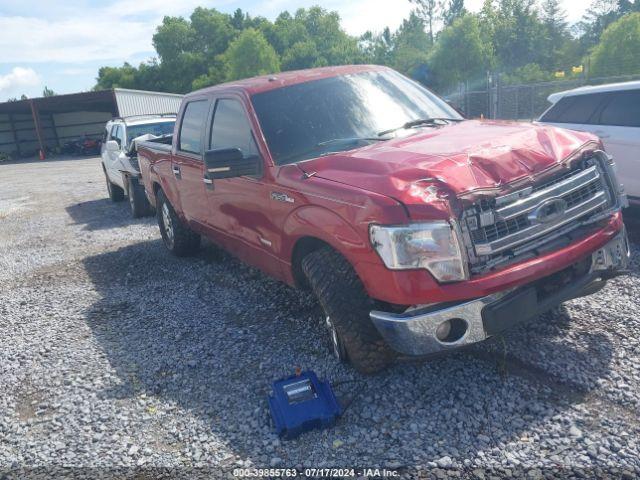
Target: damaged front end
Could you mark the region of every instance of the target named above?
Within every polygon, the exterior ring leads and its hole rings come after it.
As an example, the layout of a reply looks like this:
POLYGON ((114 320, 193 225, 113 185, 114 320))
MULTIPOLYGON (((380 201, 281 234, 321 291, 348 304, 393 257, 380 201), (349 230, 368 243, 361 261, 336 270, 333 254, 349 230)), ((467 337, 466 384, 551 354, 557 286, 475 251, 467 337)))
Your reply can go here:
POLYGON ((602 150, 586 150, 562 163, 558 167, 530 185, 517 187, 508 192, 495 195, 476 193, 461 199, 463 211, 460 220, 460 226, 469 262, 469 269, 472 275, 478 275, 564 247, 598 227, 599 222, 604 221, 614 212, 627 205, 626 196, 616 177, 614 161, 602 150))

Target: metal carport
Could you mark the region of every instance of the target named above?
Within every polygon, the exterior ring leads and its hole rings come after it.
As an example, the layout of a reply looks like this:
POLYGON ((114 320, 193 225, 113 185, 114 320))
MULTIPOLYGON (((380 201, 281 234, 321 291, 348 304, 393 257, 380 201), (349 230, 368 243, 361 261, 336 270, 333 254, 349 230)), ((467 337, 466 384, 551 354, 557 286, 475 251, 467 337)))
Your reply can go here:
POLYGON ((50 150, 63 145, 65 141, 83 136, 94 138, 101 138, 105 123, 113 117, 161 113, 176 113, 183 95, 116 88, 116 89, 60 95, 0 103, 0 152, 21 157, 37 154, 41 151, 43 156, 50 150))

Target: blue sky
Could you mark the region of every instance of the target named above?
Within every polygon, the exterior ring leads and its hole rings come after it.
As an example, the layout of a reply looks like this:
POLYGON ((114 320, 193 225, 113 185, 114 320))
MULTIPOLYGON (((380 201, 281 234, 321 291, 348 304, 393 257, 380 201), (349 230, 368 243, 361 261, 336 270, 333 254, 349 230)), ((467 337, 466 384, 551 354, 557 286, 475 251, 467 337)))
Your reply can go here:
MULTIPOLYGON (((40 96, 45 85, 59 93, 69 93, 91 89, 95 83, 98 67, 106 65, 119 66, 125 61, 135 64, 155 56, 150 38, 164 15, 177 15, 188 16, 196 6, 214 7, 221 11, 230 13, 239 7, 255 16, 261 15, 273 20, 283 10, 294 11, 298 8, 317 4, 340 13, 345 30, 352 34, 360 34, 367 30, 380 31, 387 25, 395 29, 413 8, 408 0, 161 0, 67 0, 63 2, 44 0, 0 0, 0 101, 24 93, 31 97, 40 96)), ((590 0, 562 0, 572 22, 580 19, 590 0)), ((472 10, 479 10, 483 0, 468 0, 464 3, 472 10)))

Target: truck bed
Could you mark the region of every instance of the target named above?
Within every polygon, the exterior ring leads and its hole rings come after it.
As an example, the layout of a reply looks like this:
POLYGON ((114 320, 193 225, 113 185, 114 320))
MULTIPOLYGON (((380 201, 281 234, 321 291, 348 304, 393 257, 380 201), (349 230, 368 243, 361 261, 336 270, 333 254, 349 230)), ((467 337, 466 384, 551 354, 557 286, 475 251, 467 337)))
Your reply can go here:
POLYGON ((137 142, 137 148, 140 149, 141 147, 146 148, 155 152, 171 152, 172 136, 166 136, 156 139, 137 142))

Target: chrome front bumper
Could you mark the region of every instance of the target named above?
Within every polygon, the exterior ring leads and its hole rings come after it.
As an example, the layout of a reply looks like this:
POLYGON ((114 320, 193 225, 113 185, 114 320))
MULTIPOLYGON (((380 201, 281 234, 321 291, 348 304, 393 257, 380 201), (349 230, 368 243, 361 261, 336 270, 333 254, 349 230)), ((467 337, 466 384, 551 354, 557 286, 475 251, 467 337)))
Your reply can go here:
POLYGON ((603 247, 592 254, 588 272, 580 277, 576 278, 557 292, 543 298, 538 295, 537 287, 530 285, 494 294, 470 301, 450 306, 440 304, 413 310, 398 314, 376 311, 370 313, 371 319, 386 342, 397 352, 408 355, 427 355, 458 348, 484 340, 517 324, 532 318, 568 300, 593 293, 604 286, 606 279, 616 276, 624 272, 628 266, 630 252, 626 232, 624 230, 603 247), (459 325, 466 325, 464 333, 450 341, 441 341, 436 334, 438 327, 444 322, 453 320, 459 325))

